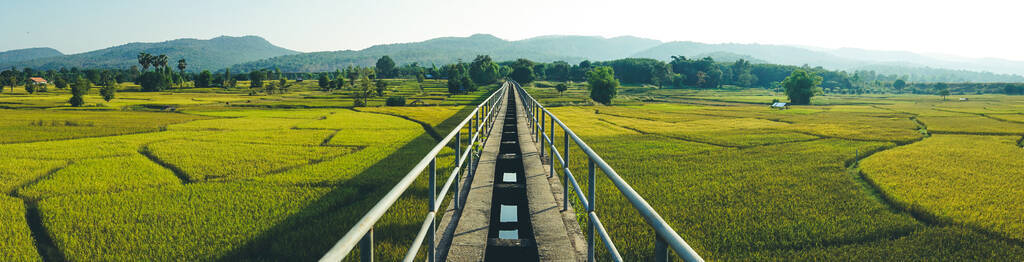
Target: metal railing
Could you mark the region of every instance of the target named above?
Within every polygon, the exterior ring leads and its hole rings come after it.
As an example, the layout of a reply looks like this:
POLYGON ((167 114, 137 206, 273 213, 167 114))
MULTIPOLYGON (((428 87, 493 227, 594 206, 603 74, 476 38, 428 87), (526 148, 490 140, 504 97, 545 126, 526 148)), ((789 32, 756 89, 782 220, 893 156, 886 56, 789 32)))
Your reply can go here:
POLYGON ((494 119, 501 110, 493 110, 505 97, 510 84, 506 82, 473 110, 470 114, 443 139, 350 229, 319 261, 341 261, 358 245, 360 249, 361 261, 373 261, 373 227, 419 176, 424 171, 429 171, 429 189, 430 193, 429 210, 414 240, 403 261, 412 261, 416 256, 425 239, 428 243, 428 261, 434 261, 436 257, 436 215, 450 188, 454 188, 453 204, 455 209, 461 209, 460 178, 463 170, 472 175, 475 161, 479 156, 480 150, 479 146, 486 142, 488 134, 493 126, 494 119), (439 196, 436 190, 436 164, 438 155, 454 138, 456 142, 455 166, 441 190, 439 196), (463 149, 461 137, 463 128, 468 126, 469 144, 463 149))
POLYGON ((571 184, 576 196, 587 213, 588 223, 588 261, 595 261, 595 230, 599 235, 613 261, 622 261, 621 256, 597 215, 595 194, 596 186, 596 169, 600 168, 632 206, 644 218, 646 222, 656 232, 654 261, 667 261, 669 247, 684 261, 704 261, 662 218, 653 208, 594 151, 559 119, 525 91, 518 83, 511 81, 515 90, 519 95, 527 115, 533 138, 541 143, 540 158, 545 158, 545 148, 550 159, 549 177, 555 176, 555 159, 559 161, 564 176, 563 183, 563 210, 567 210, 569 206, 569 185, 571 184), (589 181, 588 194, 584 195, 583 191, 573 175, 569 167, 569 157, 570 139, 588 156, 589 181), (561 128, 564 134, 564 151, 560 153, 555 144, 554 137, 555 123, 561 128), (545 128, 546 123, 550 123, 550 128, 545 128))

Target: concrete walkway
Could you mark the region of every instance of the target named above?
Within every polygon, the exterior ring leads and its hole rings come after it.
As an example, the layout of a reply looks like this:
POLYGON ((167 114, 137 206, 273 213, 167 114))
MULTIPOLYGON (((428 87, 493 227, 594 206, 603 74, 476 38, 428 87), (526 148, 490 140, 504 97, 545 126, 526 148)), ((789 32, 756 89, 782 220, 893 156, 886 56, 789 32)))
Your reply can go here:
MULTIPOLYGON (((517 103, 517 120, 519 141, 527 187, 530 217, 533 228, 533 237, 537 245, 539 261, 586 261, 586 248, 582 232, 575 220, 575 214, 571 208, 565 211, 561 210, 562 193, 558 177, 548 178, 548 165, 543 165, 539 155, 538 146, 533 139, 523 106, 517 103)), ((483 147, 479 162, 475 174, 467 176, 465 205, 461 211, 447 210, 439 226, 452 224, 454 219, 457 226, 447 232, 439 232, 439 257, 448 261, 484 261, 486 257, 494 181, 495 164, 497 160, 502 129, 505 123, 507 101, 502 101, 496 109, 500 114, 496 119, 488 141, 483 147)))

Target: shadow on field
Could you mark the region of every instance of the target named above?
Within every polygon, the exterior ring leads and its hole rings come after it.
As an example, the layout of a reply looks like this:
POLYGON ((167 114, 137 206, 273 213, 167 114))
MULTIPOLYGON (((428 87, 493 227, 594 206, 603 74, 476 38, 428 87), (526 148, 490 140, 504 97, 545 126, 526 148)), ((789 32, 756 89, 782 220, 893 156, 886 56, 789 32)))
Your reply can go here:
MULTIPOLYGON (((363 172, 336 186, 333 190, 239 248, 229 251, 217 261, 316 261, 328 250, 384 195, 438 142, 427 131, 409 142, 390 155, 371 166, 363 172)), ((375 259, 386 261, 401 260, 419 229, 427 212, 427 201, 428 191, 427 176, 424 172, 378 222, 374 230, 375 259)), ((446 134, 476 107, 468 106, 434 128, 446 134)), ((346 260, 358 260, 359 248, 355 247, 346 260)), ((439 162, 438 191, 444 182, 442 175, 448 172, 441 169, 439 162)))

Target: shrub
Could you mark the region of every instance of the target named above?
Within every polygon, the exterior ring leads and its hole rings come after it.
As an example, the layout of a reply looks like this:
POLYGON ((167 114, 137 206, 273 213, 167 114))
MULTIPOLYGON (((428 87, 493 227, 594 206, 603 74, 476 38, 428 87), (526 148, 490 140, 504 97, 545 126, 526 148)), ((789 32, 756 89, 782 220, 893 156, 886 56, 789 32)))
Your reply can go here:
POLYGON ((406 103, 406 98, 403 96, 393 96, 386 99, 386 105, 389 106, 404 106, 406 103))

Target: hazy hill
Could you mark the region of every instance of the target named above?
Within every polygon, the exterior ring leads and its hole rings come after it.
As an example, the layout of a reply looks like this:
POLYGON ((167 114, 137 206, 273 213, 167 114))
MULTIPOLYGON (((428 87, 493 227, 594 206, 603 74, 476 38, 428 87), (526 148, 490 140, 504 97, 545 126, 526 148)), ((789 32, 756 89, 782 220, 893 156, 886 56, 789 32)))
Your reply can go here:
POLYGON ((751 60, 756 63, 761 62, 790 65, 808 65, 814 67, 819 66, 834 70, 873 70, 880 74, 908 76, 910 81, 993 82, 1024 82, 1024 62, 995 59, 974 59, 962 58, 955 60, 902 51, 880 51, 850 48, 832 49, 810 48, 776 45, 744 44, 710 44, 691 42, 670 42, 634 54, 633 57, 653 58, 668 61, 672 55, 681 55, 694 58, 711 56, 718 61, 735 61, 733 57, 714 54, 738 54, 740 58, 751 60))
POLYGON ((232 65, 265 58, 298 53, 294 51, 275 46, 259 36, 230 37, 222 36, 208 40, 190 39, 180 39, 156 43, 131 43, 99 50, 77 54, 32 59, 16 62, 0 62, 0 68, 13 66, 22 67, 29 67, 39 70, 58 69, 62 67, 97 68, 127 68, 133 65, 137 65, 137 53, 144 52, 156 55, 166 54, 172 67, 176 65, 177 60, 183 58, 187 60, 189 71, 196 71, 205 69, 212 70, 222 69, 232 65))
POLYGON ((870 64, 867 62, 843 58, 830 54, 797 47, 777 45, 743 44, 709 44, 686 41, 682 42, 670 42, 633 54, 633 57, 651 58, 669 61, 673 55, 681 55, 696 59, 708 53, 730 53, 743 55, 770 63, 793 65, 800 65, 807 64, 813 66, 821 66, 826 68, 839 69, 851 68, 870 64))
POLYGON ((820 66, 831 70, 873 70, 880 74, 908 76, 914 81, 1024 82, 1024 62, 999 59, 976 59, 923 54, 901 51, 881 51, 850 48, 834 49, 778 45, 746 44, 710 44, 684 41, 664 43, 656 40, 627 36, 608 38, 592 36, 574 36, 562 35, 542 36, 516 41, 507 41, 488 34, 478 34, 466 37, 442 37, 419 42, 376 45, 362 50, 353 50, 301 53, 278 47, 257 36, 233 37, 220 37, 208 40, 182 39, 156 43, 134 43, 73 55, 62 55, 55 50, 42 48, 17 50, 0 53, 0 68, 27 67, 44 70, 63 67, 98 68, 126 68, 136 64, 136 55, 140 52, 169 55, 172 63, 181 58, 188 60, 190 72, 205 69, 216 71, 231 66, 237 73, 259 69, 276 68, 288 72, 308 72, 331 71, 349 66, 372 66, 380 56, 389 55, 399 64, 418 63, 423 66, 440 65, 463 61, 471 61, 476 55, 487 54, 497 61, 504 61, 523 58, 541 62, 563 61, 577 63, 583 60, 604 61, 630 57, 652 58, 667 61, 676 55, 698 58, 709 56, 720 62, 730 62, 741 58, 756 63, 820 66))
POLYGON ((923 81, 1024 82, 1024 62, 990 59, 955 59, 898 51, 878 51, 848 48, 840 49, 829 49, 776 45, 746 44, 709 44, 693 42, 669 42, 626 36, 611 38, 588 36, 567 36, 563 35, 543 36, 516 41, 508 41, 484 33, 465 37, 441 37, 420 42, 378 45, 357 51, 353 50, 305 53, 269 58, 233 66, 236 71, 246 71, 276 67, 282 70, 301 72, 331 71, 349 66, 372 66, 380 56, 389 55, 399 64, 419 63, 424 66, 438 65, 471 60, 477 55, 486 54, 499 61, 523 58, 541 62, 561 60, 574 63, 584 60, 601 61, 632 57, 652 58, 667 61, 673 56, 679 55, 695 58, 710 56, 717 61, 730 62, 741 58, 756 63, 766 63, 819 66, 835 70, 874 70, 880 74, 908 75, 912 81, 923 81))
POLYGON ((349 66, 372 66, 382 55, 388 55, 399 64, 418 63, 425 66, 453 63, 459 60, 470 61, 477 55, 490 55, 494 60, 501 61, 522 58, 545 62, 560 60, 577 63, 583 60, 608 60, 626 57, 630 54, 658 45, 661 41, 632 37, 607 38, 586 36, 547 36, 515 41, 507 41, 488 34, 477 34, 467 37, 442 37, 421 42, 377 45, 358 51, 351 50, 307 53, 271 58, 234 66, 239 71, 277 67, 285 71, 330 71, 349 66))
POLYGON ((0 52, 0 64, 4 64, 40 58, 54 57, 64 55, 60 52, 52 48, 30 48, 26 49, 20 49, 0 52))
POLYGON ((637 52, 651 48, 662 44, 661 41, 630 36, 623 36, 612 38, 605 38, 593 36, 543 36, 511 42, 516 49, 529 50, 543 50, 548 53, 565 55, 566 56, 584 58, 592 60, 612 60, 627 57, 637 52))

